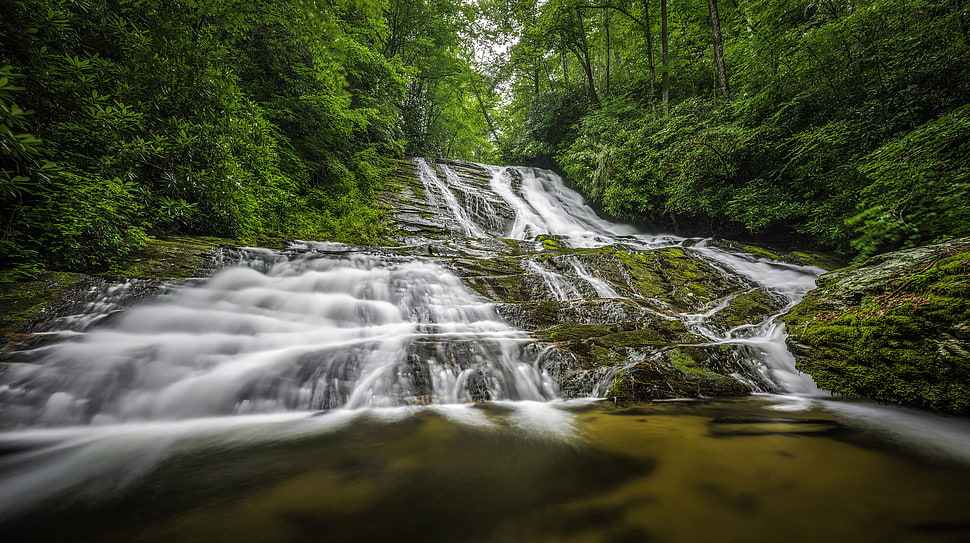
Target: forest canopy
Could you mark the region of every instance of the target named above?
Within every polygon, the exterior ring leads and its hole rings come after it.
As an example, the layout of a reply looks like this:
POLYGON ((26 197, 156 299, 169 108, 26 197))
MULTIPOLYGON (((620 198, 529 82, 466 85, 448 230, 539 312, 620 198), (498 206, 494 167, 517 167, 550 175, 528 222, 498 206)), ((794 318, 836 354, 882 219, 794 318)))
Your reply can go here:
POLYGON ((788 238, 866 256, 877 252, 970 234, 970 42, 963 0, 552 0, 509 3, 511 29, 518 37, 504 70, 514 83, 501 152, 508 162, 555 160, 586 194, 616 217, 691 234, 788 238))
POLYGON ((106 269, 139 246, 150 234, 181 233, 223 236, 246 242, 274 236, 370 243, 381 240, 380 212, 368 205, 375 188, 385 182, 394 157, 421 155, 482 158, 493 150, 480 109, 493 101, 471 67, 471 51, 464 38, 477 18, 461 0, 353 0, 19 0, 0 3, 0 194, 2 209, 1 266, 27 276, 46 266, 70 270, 106 269))
POLYGON ((10 277, 28 277, 42 269, 107 270, 152 236, 175 233, 221 236, 252 243, 266 237, 326 239, 358 243, 384 242, 380 210, 370 205, 375 190, 385 184, 396 157, 433 156, 554 166, 608 214, 656 229, 691 234, 784 239, 862 255, 970 234, 970 13, 960 0, 480 0, 16 0, 0 3, 0 265, 10 277))

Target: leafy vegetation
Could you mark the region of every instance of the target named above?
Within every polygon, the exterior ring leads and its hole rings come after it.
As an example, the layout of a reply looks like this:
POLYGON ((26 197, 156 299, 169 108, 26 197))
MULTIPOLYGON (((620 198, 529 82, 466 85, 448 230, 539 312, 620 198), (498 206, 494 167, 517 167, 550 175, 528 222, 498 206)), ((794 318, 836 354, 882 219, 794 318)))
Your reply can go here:
POLYGON ((614 216, 663 230, 730 237, 793 238, 861 256, 969 234, 970 34, 963 0, 477 0, 285 0, 273 3, 256 0, 13 0, 0 4, 0 267, 8 277, 31 277, 45 268, 75 271, 109 268, 159 234, 213 235, 249 242, 265 238, 321 238, 373 244, 386 239, 381 210, 370 204, 375 189, 386 183, 395 157, 420 155, 557 165, 597 204, 614 216))
POLYGON ((377 243, 386 236, 381 210, 370 205, 371 198, 401 154, 446 154, 473 159, 491 151, 481 105, 495 101, 487 88, 470 90, 476 80, 461 33, 470 28, 465 3, 455 0, 285 0, 279 3, 250 0, 18 0, 0 3, 0 221, 0 267, 16 278, 36 275, 43 267, 75 271, 110 268, 154 235, 175 233, 222 236, 246 242, 266 237, 324 238, 357 243, 377 243))
POLYGON ((970 45, 967 7, 959 0, 756 0, 712 1, 552 0, 509 3, 507 31, 518 37, 504 70, 513 81, 501 151, 508 162, 556 160, 575 184, 613 216, 686 233, 795 239, 864 256, 970 234, 967 121, 970 98, 970 45))

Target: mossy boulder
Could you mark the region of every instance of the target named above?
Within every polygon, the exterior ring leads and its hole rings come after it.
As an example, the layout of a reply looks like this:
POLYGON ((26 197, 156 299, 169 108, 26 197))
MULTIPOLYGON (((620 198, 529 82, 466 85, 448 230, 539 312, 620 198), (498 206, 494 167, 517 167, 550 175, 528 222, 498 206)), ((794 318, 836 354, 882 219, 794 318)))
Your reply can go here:
POLYGON ((676 348, 660 351, 634 365, 628 366, 618 372, 613 383, 606 396, 617 401, 637 401, 682 398, 706 398, 740 396, 750 394, 753 390, 751 385, 729 377, 725 372, 724 365, 744 364, 729 348, 680 346, 676 348))
POLYGON ((86 304, 93 302, 92 296, 114 284, 130 283, 130 280, 141 280, 137 288, 126 289, 129 295, 124 303, 132 303, 156 291, 168 281, 208 275, 212 270, 211 256, 214 249, 231 244, 231 240, 219 238, 167 237, 152 240, 109 270, 97 275, 51 271, 42 274, 34 281, 0 282, 0 349, 19 349, 33 346, 50 338, 50 334, 43 334, 50 324, 60 318, 83 311, 86 304))
POLYGON ((963 415, 970 414, 970 263, 970 237, 946 243, 889 253, 820 277, 816 288, 784 317, 789 333, 788 343, 800 371, 810 374, 820 387, 842 394, 963 415))
POLYGON ((61 272, 47 272, 32 281, 0 283, 0 333, 4 333, 8 340, 20 342, 26 339, 23 334, 18 334, 32 318, 43 311, 51 300, 74 291, 76 286, 83 282, 86 276, 82 274, 61 272), (7 334, 16 334, 16 338, 12 336, 7 334))

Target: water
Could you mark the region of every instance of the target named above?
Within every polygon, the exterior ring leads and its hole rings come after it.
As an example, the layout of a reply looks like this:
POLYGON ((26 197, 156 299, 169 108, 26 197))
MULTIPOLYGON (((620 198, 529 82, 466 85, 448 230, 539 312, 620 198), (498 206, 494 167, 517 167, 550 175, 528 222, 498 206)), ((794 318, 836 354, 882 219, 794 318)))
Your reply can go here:
POLYGON ((78 341, 61 343, 25 354, 41 363, 15 365, 4 373, 0 393, 7 404, 5 424, 24 425, 104 424, 141 420, 175 419, 248 413, 366 407, 433 402, 448 403, 486 399, 545 400, 557 397, 555 387, 523 350, 529 336, 504 324, 490 305, 474 295, 456 276, 435 263, 358 254, 331 254, 309 251, 282 262, 250 261, 260 267, 227 267, 203 285, 182 289, 155 302, 128 311, 111 327, 89 331, 78 341))
POLYGON ((211 278, 177 287, 156 299, 105 320, 117 289, 92 303, 90 311, 61 321, 67 340, 10 357, 0 380, 0 530, 7 540, 56 541, 387 541, 764 541, 969 541, 970 425, 966 420, 830 398, 796 370, 784 344, 784 329, 775 319, 814 285, 817 269, 774 262, 713 247, 705 240, 646 234, 599 218, 553 174, 540 170, 419 162, 415 163, 433 218, 447 233, 411 247, 366 249, 330 243, 296 242, 283 252, 249 248, 211 278), (590 249, 608 245, 638 252, 672 246, 721 270, 738 289, 708 305, 683 309, 654 299, 653 317, 680 321, 707 345, 743 350, 775 393, 734 400, 665 402, 629 407, 594 398, 567 398, 545 366, 552 354, 500 317, 498 307, 471 289, 454 263, 470 255, 492 255, 511 238, 536 250, 524 260, 540 295, 589 318, 610 319, 633 287, 605 277, 577 255, 549 258, 538 235, 551 236, 559 246, 590 249), (725 327, 714 318, 734 297, 760 290, 777 300, 778 312, 757 321, 725 327))

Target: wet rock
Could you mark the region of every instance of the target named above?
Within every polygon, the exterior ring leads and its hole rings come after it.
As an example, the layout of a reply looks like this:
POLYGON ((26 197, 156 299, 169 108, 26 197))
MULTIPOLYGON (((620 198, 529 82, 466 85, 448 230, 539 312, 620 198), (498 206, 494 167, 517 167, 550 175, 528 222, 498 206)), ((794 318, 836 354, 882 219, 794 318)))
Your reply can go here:
POLYGON ((202 277, 227 264, 240 260, 239 249, 227 245, 228 241, 220 238, 165 237, 153 240, 113 268, 99 275, 59 272, 47 272, 33 281, 0 284, 0 332, 7 333, 0 338, 0 348, 15 350, 21 341, 15 334, 35 334, 55 330, 82 331, 96 322, 103 322, 119 311, 149 296, 162 292, 177 282, 193 277, 202 277))
POLYGON ((773 389, 759 371, 755 354, 740 346, 695 346, 706 341, 684 326, 688 315, 704 315, 705 325, 721 331, 756 325, 784 309, 786 300, 718 269, 681 247, 640 250, 608 246, 593 249, 565 247, 554 237, 541 235, 530 244, 521 242, 484 258, 454 258, 449 263, 472 289, 497 304, 498 313, 509 323, 530 333, 557 356, 547 356, 542 367, 555 378, 563 394, 569 397, 596 395, 629 401, 681 398, 735 396, 773 389), (556 293, 543 272, 564 284, 556 293), (615 297, 604 297, 592 283, 601 282, 597 287, 615 292, 615 297))
POLYGON ((970 414, 970 341, 965 332, 970 317, 970 237, 945 243, 880 255, 865 262, 821 276, 816 288, 785 316, 789 334, 788 342, 800 370, 810 374, 820 387, 839 393, 958 414, 970 414))

